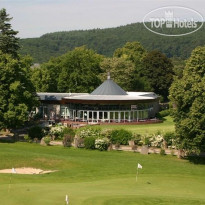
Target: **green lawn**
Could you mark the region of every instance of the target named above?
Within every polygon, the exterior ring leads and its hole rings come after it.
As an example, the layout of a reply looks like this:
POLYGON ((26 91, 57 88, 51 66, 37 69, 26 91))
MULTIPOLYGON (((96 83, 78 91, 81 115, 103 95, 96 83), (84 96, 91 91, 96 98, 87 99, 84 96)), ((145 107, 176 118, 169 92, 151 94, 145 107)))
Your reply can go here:
POLYGON ((137 153, 116 151, 108 152, 92 151, 80 149, 57 147, 43 147, 37 144, 19 143, 10 144, 0 143, 0 169, 15 167, 33 167, 45 169, 59 170, 58 172, 42 175, 12 175, 10 193, 8 191, 11 174, 0 174, 0 204, 5 205, 64 205, 65 194, 69 194, 70 204, 75 205, 120 205, 118 204, 127 205, 166 205, 200 205, 205 204, 205 197, 204 193, 205 187, 205 165, 193 164, 186 160, 180 160, 172 156, 162 156, 154 154, 146 156, 137 153), (139 171, 138 182, 135 181, 137 164, 139 162, 144 168, 139 171))
POLYGON ((166 119, 162 122, 164 123, 143 124, 145 125, 109 125, 109 124, 97 126, 100 127, 103 129, 119 129, 123 128, 132 131, 133 133, 142 134, 153 134, 158 132, 159 131, 163 133, 171 131, 174 131, 174 124, 173 119, 169 116, 164 118, 166 119))

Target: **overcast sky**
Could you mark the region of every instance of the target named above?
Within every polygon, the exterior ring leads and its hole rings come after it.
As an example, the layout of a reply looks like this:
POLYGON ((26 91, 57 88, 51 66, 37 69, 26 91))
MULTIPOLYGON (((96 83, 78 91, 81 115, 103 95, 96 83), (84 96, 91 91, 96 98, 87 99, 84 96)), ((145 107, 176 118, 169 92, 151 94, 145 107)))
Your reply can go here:
POLYGON ((114 27, 142 21, 145 15, 152 10, 164 6, 184 6, 195 10, 201 13, 205 17, 205 0, 129 0, 0 0, 0 8, 6 8, 8 13, 13 17, 12 24, 13 28, 19 31, 19 37, 23 38, 38 37, 46 33, 58 31, 64 31, 84 29, 114 27))

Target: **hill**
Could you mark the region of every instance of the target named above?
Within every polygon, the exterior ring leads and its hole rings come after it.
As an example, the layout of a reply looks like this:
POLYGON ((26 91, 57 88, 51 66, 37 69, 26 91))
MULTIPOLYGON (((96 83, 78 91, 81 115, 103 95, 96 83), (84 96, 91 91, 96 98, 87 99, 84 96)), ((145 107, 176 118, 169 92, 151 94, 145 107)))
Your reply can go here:
POLYGON ((114 28, 100 29, 85 30, 73 31, 67 31, 51 33, 46 34, 38 38, 20 39, 21 48, 21 54, 25 55, 27 54, 31 55, 34 59, 34 63, 40 63, 48 61, 50 57, 54 56, 58 56, 63 54, 68 51, 80 46, 84 45, 95 50, 100 54, 107 56, 112 56, 115 49, 123 46, 126 42, 131 41, 138 41, 148 50, 157 49, 164 53, 169 57, 173 57, 175 56, 183 58, 181 59, 186 59, 194 48, 201 45, 205 45, 205 30, 204 26, 196 32, 185 36, 175 37, 160 36, 149 31, 144 27, 143 23, 136 23, 114 28))

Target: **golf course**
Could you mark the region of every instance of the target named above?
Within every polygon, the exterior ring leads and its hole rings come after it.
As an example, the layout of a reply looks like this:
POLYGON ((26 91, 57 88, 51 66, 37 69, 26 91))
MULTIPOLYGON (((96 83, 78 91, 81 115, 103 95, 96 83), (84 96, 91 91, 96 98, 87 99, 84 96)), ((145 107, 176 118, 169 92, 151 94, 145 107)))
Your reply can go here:
POLYGON ((39 168, 43 170, 57 170, 56 172, 44 174, 27 175, 17 174, 0 174, 0 204, 5 205, 65 205, 65 196, 68 195, 69 200, 69 204, 78 205, 116 205, 120 204, 139 205, 173 205, 200 205, 205 204, 205 196, 204 192, 205 188, 205 165, 198 163, 193 163, 189 160, 179 159, 175 156, 162 156, 158 154, 143 155, 138 153, 121 151, 108 151, 101 152, 96 150, 92 150, 69 148, 65 148, 61 146, 43 146, 33 143, 28 143, 19 142, 15 143, 0 143, 0 169, 7 169, 23 167, 28 167, 39 168), (142 169, 139 169, 138 177, 136 182, 137 163, 142 164, 142 169))

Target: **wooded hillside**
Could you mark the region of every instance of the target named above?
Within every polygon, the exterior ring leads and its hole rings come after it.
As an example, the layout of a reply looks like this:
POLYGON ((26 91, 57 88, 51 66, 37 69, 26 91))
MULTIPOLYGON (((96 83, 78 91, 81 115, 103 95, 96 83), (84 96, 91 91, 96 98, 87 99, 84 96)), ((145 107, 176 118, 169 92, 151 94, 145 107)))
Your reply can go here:
POLYGON ((48 61, 52 56, 58 56, 63 54, 70 50, 83 45, 87 45, 88 48, 94 49, 97 53, 102 54, 106 56, 112 56, 115 49, 123 46, 126 42, 131 41, 138 41, 149 51, 157 49, 164 53, 169 57, 177 56, 185 59, 190 56, 191 51, 196 47, 205 45, 205 31, 204 26, 196 32, 185 36, 175 37, 160 36, 149 31, 144 27, 143 23, 135 23, 129 25, 117 27, 117 28, 100 29, 73 31, 68 31, 58 32, 46 34, 38 38, 21 39, 20 43, 22 48, 21 49, 21 54, 25 55, 27 54, 31 55, 34 59, 34 63, 40 63, 48 61))

